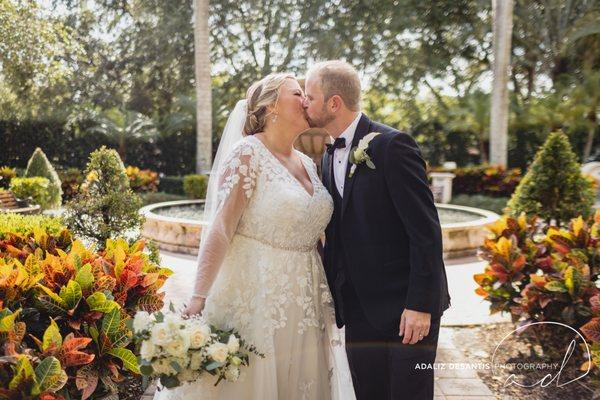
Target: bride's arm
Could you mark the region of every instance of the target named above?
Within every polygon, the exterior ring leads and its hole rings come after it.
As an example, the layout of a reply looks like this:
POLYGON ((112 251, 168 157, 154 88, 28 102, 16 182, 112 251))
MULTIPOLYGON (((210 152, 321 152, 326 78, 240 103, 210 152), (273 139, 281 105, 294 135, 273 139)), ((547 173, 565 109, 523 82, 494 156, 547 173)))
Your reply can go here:
POLYGON ((247 204, 253 192, 256 183, 257 163, 251 147, 241 147, 236 149, 226 163, 224 169, 219 178, 219 189, 217 210, 211 225, 203 228, 209 230, 200 246, 197 262, 197 270, 192 299, 188 308, 185 313, 189 315, 199 313, 204 306, 204 302, 217 275, 247 204))

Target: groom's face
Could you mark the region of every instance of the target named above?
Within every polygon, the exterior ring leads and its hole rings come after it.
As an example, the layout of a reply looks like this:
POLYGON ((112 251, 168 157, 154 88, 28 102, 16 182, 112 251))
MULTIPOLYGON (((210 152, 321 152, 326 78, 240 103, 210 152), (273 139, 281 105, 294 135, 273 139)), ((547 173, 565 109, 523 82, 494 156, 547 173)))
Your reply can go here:
POLYGON ((327 126, 335 117, 328 109, 328 105, 324 98, 324 94, 320 86, 318 77, 309 76, 305 82, 305 96, 304 107, 307 119, 311 127, 326 128, 327 126))

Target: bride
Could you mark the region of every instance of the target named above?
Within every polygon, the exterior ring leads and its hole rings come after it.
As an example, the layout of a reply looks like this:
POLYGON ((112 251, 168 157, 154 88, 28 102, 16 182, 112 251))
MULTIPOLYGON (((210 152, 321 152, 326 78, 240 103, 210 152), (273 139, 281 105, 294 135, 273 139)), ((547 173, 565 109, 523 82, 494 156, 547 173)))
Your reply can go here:
POLYGON ((343 349, 343 339, 335 326, 332 300, 317 247, 317 243, 332 214, 333 201, 318 177, 316 168, 311 159, 293 148, 296 138, 309 127, 302 106, 304 93, 292 74, 270 74, 249 88, 246 100, 239 101, 229 118, 216 156, 209 184, 204 216, 210 223, 203 231, 194 293, 184 314, 190 315, 202 313, 208 322, 223 329, 236 329, 247 342, 254 345, 265 357, 251 356, 250 363, 236 382, 223 381, 215 388, 213 376, 204 375, 199 381, 173 389, 159 389, 155 398, 160 400, 175 399, 299 399, 353 399, 354 395, 348 366, 343 349))

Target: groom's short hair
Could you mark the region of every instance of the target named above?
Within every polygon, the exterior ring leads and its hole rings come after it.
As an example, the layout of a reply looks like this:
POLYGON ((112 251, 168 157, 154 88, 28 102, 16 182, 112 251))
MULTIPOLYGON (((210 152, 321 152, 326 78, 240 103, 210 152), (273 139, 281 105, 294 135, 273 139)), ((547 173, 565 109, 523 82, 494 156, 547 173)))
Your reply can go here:
POLYGON ((324 95, 324 101, 327 102, 332 96, 337 95, 341 97, 347 108, 353 111, 360 111, 361 85, 359 75, 355 68, 347 62, 340 60, 332 60, 316 63, 310 68, 307 75, 316 76, 320 81, 320 85, 324 95))

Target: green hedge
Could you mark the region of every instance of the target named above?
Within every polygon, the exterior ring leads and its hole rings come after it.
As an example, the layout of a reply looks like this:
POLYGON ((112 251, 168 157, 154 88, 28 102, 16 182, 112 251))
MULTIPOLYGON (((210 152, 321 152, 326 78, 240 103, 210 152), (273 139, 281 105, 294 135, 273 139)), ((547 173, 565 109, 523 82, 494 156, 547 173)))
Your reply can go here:
MULTIPOLYGON (((84 135, 77 135, 72 131, 65 128, 66 121, 57 119, 40 121, 0 121, 0 165, 7 165, 21 168, 25 168, 29 158, 39 144, 43 144, 44 150, 50 161, 59 169, 65 169, 69 167, 76 167, 83 170, 91 153, 103 145, 112 148, 117 148, 117 143, 100 133, 89 132, 84 135)), ((195 131, 189 130, 159 137, 152 143, 136 138, 128 138, 126 157, 126 164, 150 169, 169 175, 184 175, 195 171, 195 131)), ((82 129, 86 129, 85 122, 82 129)))
POLYGON ((158 188, 159 192, 163 192, 171 194, 181 195, 185 195, 183 184, 184 176, 165 176, 160 178, 158 188))
POLYGON ((0 213, 0 239, 4 239, 9 232, 16 233, 26 236, 30 234, 36 228, 41 228, 49 234, 55 235, 61 232, 65 227, 60 218, 41 215, 25 215, 9 213, 0 213))
POLYGON ((205 175, 191 174, 185 176, 183 182, 184 191, 187 196, 194 199, 206 199, 206 194, 208 181, 208 177, 205 175))

